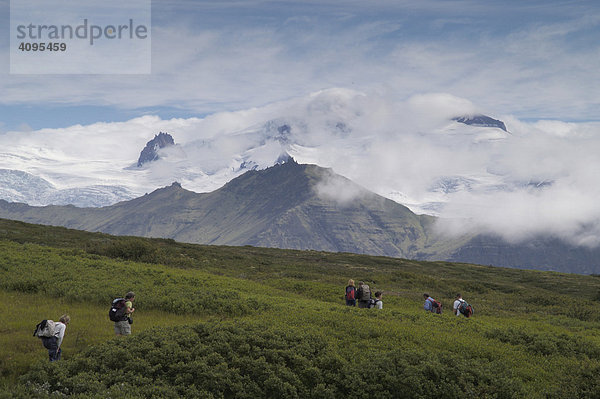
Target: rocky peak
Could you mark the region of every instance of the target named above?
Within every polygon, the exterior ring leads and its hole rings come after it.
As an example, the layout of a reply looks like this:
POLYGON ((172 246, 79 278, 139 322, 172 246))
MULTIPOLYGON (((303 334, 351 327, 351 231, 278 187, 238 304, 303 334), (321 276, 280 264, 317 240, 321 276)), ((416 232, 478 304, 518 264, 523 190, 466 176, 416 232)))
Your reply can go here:
POLYGON ((452 119, 452 120, 469 125, 481 127, 492 127, 499 128, 507 133, 506 125, 502 121, 494 119, 488 116, 479 114, 480 115, 462 116, 456 117, 452 119))
POLYGON ((175 144, 173 137, 169 134, 164 132, 159 132, 159 134, 155 135, 153 139, 148 142, 145 147, 141 152, 138 161, 137 166, 140 167, 145 163, 154 161, 159 159, 158 150, 167 147, 171 146, 175 144))
POLYGON ((293 164, 297 164, 293 157, 290 155, 285 151, 281 153, 275 163, 275 165, 287 164, 288 163, 293 164))

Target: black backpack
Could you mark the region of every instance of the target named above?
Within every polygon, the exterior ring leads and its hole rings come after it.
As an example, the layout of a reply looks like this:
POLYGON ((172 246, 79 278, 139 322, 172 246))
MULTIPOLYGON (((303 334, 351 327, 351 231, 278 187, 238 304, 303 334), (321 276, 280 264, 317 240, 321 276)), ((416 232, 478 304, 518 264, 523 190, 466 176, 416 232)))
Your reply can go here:
POLYGON ((109 319, 114 322, 125 321, 128 319, 127 315, 125 314, 126 308, 126 300, 123 298, 117 298, 112 301, 111 306, 109 312, 109 319))
POLYGON ((369 302, 368 308, 374 308, 379 301, 378 299, 370 299, 369 302))
POLYGON ((440 302, 433 300, 432 301, 432 312, 438 314, 442 314, 442 306, 441 302, 440 302))

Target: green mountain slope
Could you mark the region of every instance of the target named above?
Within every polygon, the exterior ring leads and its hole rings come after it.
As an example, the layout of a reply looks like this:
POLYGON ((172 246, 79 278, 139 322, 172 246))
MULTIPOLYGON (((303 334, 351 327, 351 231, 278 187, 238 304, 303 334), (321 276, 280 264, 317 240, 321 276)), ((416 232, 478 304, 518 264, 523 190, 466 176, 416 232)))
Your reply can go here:
POLYGON ((597 311, 600 283, 597 277, 437 262, 424 262, 353 254, 246 247, 205 246, 180 243, 171 240, 113 236, 0 220, 0 296, 7 311, 1 313, 0 398, 47 398, 57 396, 96 398, 200 397, 337 398, 363 391, 376 398, 591 398, 600 396, 600 386, 594 377, 600 369, 600 316, 597 311), (46 351, 29 332, 40 319, 67 312, 73 317, 65 337, 63 360, 56 364, 48 364, 46 351), (106 315, 111 298, 131 288, 137 292, 133 335, 124 339, 111 338, 112 327, 106 315), (349 308, 341 300, 345 284, 350 277, 368 282, 372 288, 384 291, 383 310, 349 308), (471 320, 451 314, 452 297, 459 290, 477 311, 471 320), (422 311, 422 293, 427 291, 446 306, 444 314, 435 315, 422 311))

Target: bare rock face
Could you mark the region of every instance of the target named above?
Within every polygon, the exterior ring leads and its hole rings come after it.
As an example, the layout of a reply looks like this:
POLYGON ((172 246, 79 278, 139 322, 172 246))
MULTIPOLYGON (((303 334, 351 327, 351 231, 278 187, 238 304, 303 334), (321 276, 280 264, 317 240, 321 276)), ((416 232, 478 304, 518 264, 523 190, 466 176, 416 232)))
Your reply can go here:
POLYGON ((154 161, 159 159, 158 150, 167 147, 174 145, 175 143, 173 138, 169 133, 159 132, 154 138, 147 143, 145 147, 141 152, 137 165, 139 167, 143 166, 143 164, 154 161))
POLYGON ((485 115, 475 115, 473 116, 462 116, 453 118, 453 120, 468 125, 476 126, 481 127, 491 127, 498 128, 506 132, 508 131, 505 125, 502 121, 495 119, 485 115))

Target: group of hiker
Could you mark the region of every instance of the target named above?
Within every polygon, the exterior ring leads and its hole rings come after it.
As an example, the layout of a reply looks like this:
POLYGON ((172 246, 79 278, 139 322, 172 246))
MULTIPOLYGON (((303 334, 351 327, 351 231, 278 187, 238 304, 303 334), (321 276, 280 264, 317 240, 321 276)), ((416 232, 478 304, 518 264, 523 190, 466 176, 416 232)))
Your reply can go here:
MULTIPOLYGON (((70 316, 65 314, 60 317, 58 323, 51 320, 44 320, 37 325, 33 335, 41 338, 44 347, 48 350, 50 362, 61 360, 61 346, 67 326, 70 322, 70 316)), ((112 301, 109 313, 109 319, 114 322, 114 329, 116 336, 125 336, 131 334, 132 316, 135 310, 133 303, 135 299, 135 292, 128 292, 124 298, 117 298, 112 301)), ((369 285, 361 281, 355 286, 354 280, 350 279, 346 287, 344 296, 347 306, 357 306, 361 308, 370 308, 383 309, 382 291, 376 291, 373 298, 369 285)), ((470 317, 473 313, 473 307, 465 301, 460 293, 455 296, 453 311, 456 316, 470 317)), ((424 310, 430 312, 438 314, 442 313, 442 304, 425 292, 424 296, 424 310)))
MULTIPOLYGON (((33 335, 40 338, 44 347, 48 350, 50 363, 61 359, 61 345, 66 331, 66 327, 70 322, 70 316, 66 314, 60 317, 58 322, 51 320, 42 320, 36 327, 33 335)), ((131 334, 131 325, 133 321, 132 315, 135 310, 133 303, 136 295, 132 292, 128 292, 124 298, 118 298, 112 301, 109 313, 109 319, 114 322, 114 329, 116 336, 125 336, 131 334)))
MULTIPOLYGON (((353 279, 350 279, 345 289, 345 293, 344 297, 346 301, 346 306, 358 306, 360 308, 372 308, 383 309, 382 295, 382 291, 376 291, 373 298, 371 294, 371 290, 368 284, 360 281, 357 288, 353 279)), ((453 305, 453 311, 456 316, 470 317, 473 313, 473 307, 466 302, 460 293, 456 295, 453 305)), ((429 312, 438 314, 442 314, 442 303, 436 300, 428 294, 424 292, 424 309, 429 312)))
MULTIPOLYGON (((474 311, 472 306, 465 301, 460 293, 455 295, 455 300, 453 304, 453 313, 457 316, 463 315, 463 316, 468 318, 472 315, 474 311)), ((431 312, 431 313, 442 314, 442 303, 437 301, 428 294, 426 292, 423 296, 425 301, 424 306, 424 310, 431 312)))
POLYGON ((358 284, 358 288, 355 287, 355 283, 353 279, 350 279, 346 287, 345 294, 346 305, 351 306, 357 306, 360 308, 370 308, 381 309, 383 308, 382 295, 382 291, 376 291, 373 299, 369 285, 361 281, 358 284))

